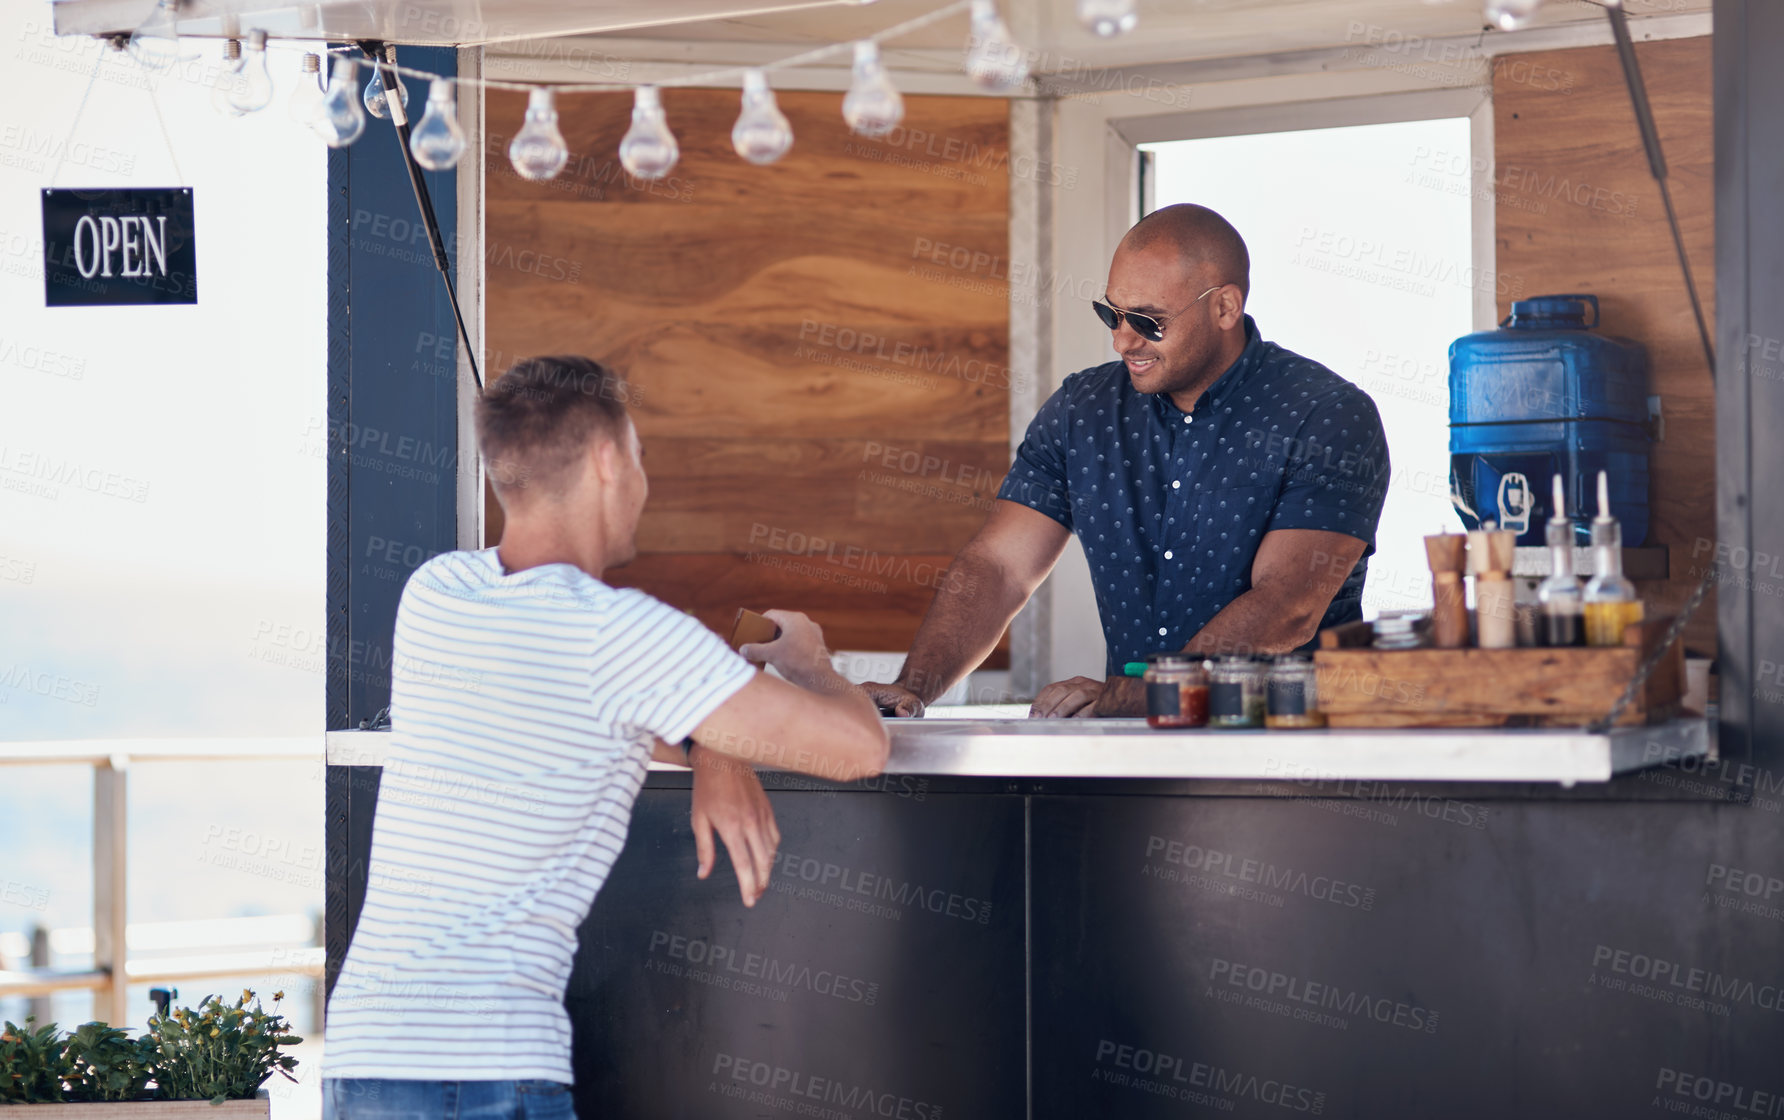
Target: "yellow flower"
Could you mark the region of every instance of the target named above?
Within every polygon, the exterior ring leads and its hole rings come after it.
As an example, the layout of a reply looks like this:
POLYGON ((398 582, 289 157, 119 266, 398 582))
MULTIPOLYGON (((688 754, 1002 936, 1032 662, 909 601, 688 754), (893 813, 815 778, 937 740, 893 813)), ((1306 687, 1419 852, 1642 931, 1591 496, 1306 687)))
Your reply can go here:
POLYGON ((218 1037, 220 1032, 218 1028, 213 1027, 209 1033, 209 1037, 218 1037))
POLYGON ((278 1001, 283 999, 284 995, 283 990, 276 991, 273 995, 274 1000, 278 1001))

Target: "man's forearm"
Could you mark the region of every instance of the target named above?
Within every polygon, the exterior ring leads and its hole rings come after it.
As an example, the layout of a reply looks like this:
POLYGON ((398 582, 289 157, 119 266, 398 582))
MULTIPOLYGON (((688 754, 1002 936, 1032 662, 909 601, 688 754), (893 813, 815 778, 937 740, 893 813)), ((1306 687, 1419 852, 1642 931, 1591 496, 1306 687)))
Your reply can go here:
MULTIPOLYGON (((1286 652, 1302 645, 1316 632, 1319 615, 1309 617, 1305 608, 1296 609, 1292 603, 1285 606, 1285 597, 1276 590, 1253 588, 1234 599, 1203 627, 1184 647, 1185 652, 1206 656, 1286 652)), ((1109 678, 1096 706, 1096 715, 1110 717, 1145 715, 1145 696, 1142 682, 1133 677, 1109 678)))
POLYGON ((918 695, 927 705, 985 660, 1027 598, 1020 588, 1011 586, 1002 569, 990 559, 963 551, 950 565, 915 637, 897 683, 918 695))
POLYGON ((1265 654, 1287 652, 1300 647, 1315 635, 1323 611, 1315 612, 1294 603, 1275 589, 1254 588, 1233 599, 1184 646, 1186 651, 1212 656, 1224 654, 1265 654))

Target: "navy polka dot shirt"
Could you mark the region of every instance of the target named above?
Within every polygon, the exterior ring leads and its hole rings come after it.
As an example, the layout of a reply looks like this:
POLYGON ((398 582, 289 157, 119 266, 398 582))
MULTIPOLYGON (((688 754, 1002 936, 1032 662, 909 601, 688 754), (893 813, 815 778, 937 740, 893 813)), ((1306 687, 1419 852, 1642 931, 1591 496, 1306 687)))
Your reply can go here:
POLYGON ((1344 533, 1369 544, 1325 614, 1321 628, 1359 619, 1363 585, 1389 478, 1389 454, 1377 409, 1366 392, 1318 364, 1262 339, 1251 316, 1245 316, 1248 343, 1240 357, 1185 414, 1167 396, 1138 393, 1120 360, 1074 374, 1045 402, 1031 423, 998 496, 1044 513, 1077 534, 1088 559, 1107 647, 1107 674, 1119 676, 1125 663, 1155 651, 1180 649, 1232 600, 1249 589, 1252 562, 1263 535, 1275 529, 1311 529, 1344 533))

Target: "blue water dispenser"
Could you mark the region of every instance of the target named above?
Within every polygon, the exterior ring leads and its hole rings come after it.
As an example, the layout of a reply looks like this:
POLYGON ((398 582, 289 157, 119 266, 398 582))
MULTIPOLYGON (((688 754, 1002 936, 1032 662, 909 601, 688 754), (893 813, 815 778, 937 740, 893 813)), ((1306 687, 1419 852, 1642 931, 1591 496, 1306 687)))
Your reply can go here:
POLYGON ((1595 332, 1600 317, 1595 294, 1541 296, 1512 303, 1512 314, 1496 329, 1472 333, 1453 342, 1449 351, 1451 490, 1463 523, 1472 530, 1488 519, 1519 532, 1519 546, 1542 546, 1551 503, 1551 475, 1562 475, 1577 543, 1589 544, 1598 470, 1607 472, 1612 512, 1622 523, 1625 548, 1644 544, 1649 523, 1650 420, 1647 355, 1640 343, 1595 332))

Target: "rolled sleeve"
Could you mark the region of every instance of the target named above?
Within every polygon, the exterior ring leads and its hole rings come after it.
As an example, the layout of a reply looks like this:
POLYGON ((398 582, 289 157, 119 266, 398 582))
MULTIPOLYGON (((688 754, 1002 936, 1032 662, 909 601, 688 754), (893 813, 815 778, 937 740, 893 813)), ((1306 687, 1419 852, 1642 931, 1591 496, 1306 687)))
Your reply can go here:
POLYGON ((1361 390, 1353 387, 1314 409, 1294 439, 1288 443, 1285 477, 1268 529, 1309 529, 1341 533, 1370 543, 1370 552, 1389 483, 1390 465, 1385 433, 1375 403, 1361 390))
POLYGON ((1028 507, 1053 519, 1069 530, 1073 528, 1067 470, 1067 421, 1064 386, 1045 402, 1029 425, 1011 467, 996 497, 1028 507))

